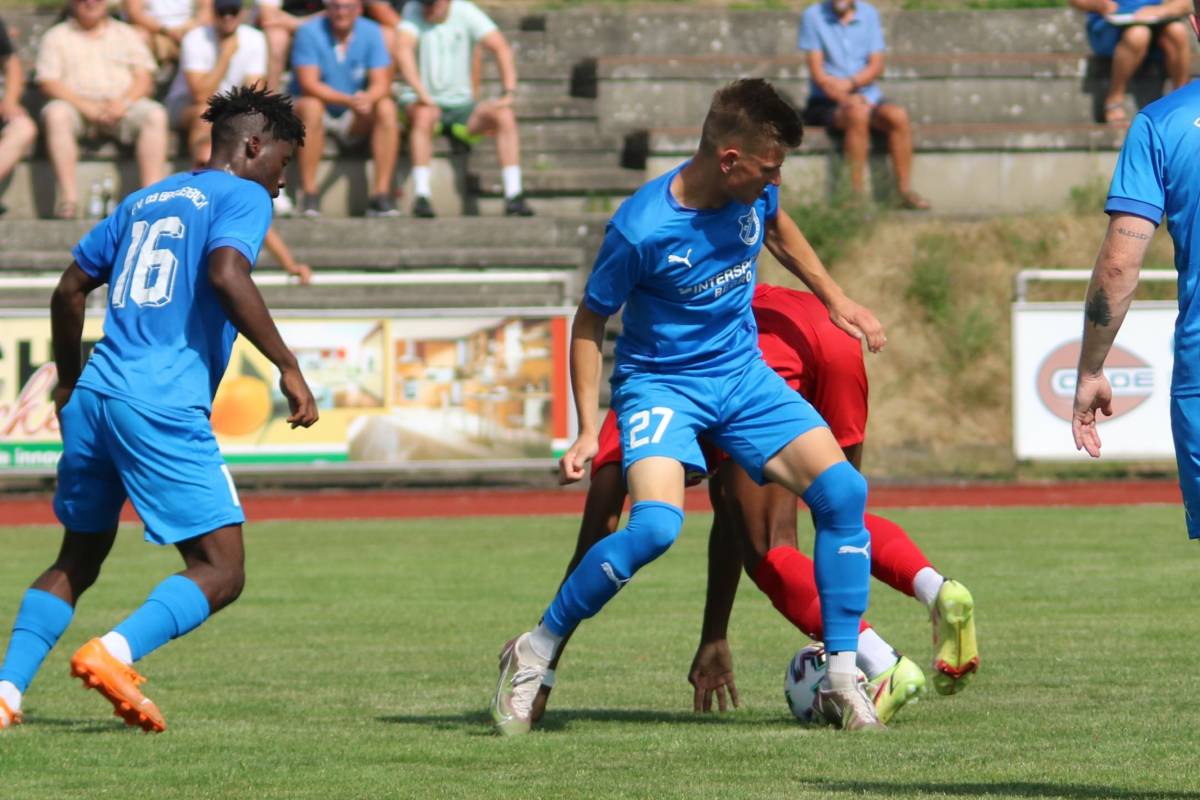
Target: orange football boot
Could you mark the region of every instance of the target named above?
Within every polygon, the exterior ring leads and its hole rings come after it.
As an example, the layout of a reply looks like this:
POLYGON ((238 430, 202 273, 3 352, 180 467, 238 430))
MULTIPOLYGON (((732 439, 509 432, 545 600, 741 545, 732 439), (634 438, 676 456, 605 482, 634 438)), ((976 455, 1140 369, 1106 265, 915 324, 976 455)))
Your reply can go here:
POLYGON ((144 696, 138 688, 146 680, 137 671, 111 655, 98 638, 94 638, 83 645, 71 658, 71 674, 83 680, 85 689, 94 688, 113 704, 115 716, 123 718, 128 725, 137 726, 148 732, 163 732, 166 727, 164 718, 154 703, 144 696))
POLYGON ((23 720, 21 712, 12 710, 3 698, 0 698, 0 729, 21 724, 23 720))

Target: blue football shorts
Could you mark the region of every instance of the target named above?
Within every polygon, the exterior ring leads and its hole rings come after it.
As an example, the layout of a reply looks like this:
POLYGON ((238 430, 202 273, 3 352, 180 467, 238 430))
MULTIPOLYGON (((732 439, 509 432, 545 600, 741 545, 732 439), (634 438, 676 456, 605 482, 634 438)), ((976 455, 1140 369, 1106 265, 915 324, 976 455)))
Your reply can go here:
POLYGON ((722 377, 699 377, 686 375, 642 373, 629 376, 614 388, 612 402, 620 427, 624 470, 645 457, 662 456, 681 462, 687 470, 706 471, 705 460, 696 438, 702 435, 730 455, 757 483, 764 484, 763 469, 766 463, 796 437, 816 427, 828 427, 815 409, 760 358, 755 358, 743 369, 722 377))
POLYGON ((1200 539, 1200 397, 1171 397, 1171 423, 1188 535, 1190 539, 1200 539))
POLYGON ((234 483, 221 454, 207 417, 199 411, 167 414, 78 386, 62 411, 63 453, 58 465, 58 482, 54 500, 55 515, 68 530, 79 533, 100 533, 114 529, 127 496, 145 524, 145 540, 161 545, 172 544, 245 521, 234 483))

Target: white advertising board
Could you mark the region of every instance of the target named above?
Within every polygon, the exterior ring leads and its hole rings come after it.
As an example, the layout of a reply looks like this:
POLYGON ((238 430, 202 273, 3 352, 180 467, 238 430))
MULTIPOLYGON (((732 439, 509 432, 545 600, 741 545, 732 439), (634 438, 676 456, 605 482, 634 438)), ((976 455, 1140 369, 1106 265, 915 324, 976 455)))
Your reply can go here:
MULTIPOLYGON (((1083 320, 1080 303, 1016 303, 1012 313, 1013 359, 1013 444, 1016 457, 1029 460, 1086 460, 1087 454, 1074 448, 1070 422, 1083 320)), ((1173 358, 1173 328, 1177 311, 1175 302, 1135 302, 1124 322, 1106 362, 1105 371, 1114 389, 1113 416, 1100 418, 1101 456, 1107 460, 1174 459, 1170 424, 1169 395, 1173 358)))

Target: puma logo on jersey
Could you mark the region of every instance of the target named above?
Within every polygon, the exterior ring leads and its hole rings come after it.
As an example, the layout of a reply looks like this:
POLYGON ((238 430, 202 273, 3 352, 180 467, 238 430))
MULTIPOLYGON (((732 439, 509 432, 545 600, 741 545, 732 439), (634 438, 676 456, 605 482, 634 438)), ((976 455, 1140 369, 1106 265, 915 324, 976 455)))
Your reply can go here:
POLYGON ((860 554, 869 560, 870 559, 869 548, 870 547, 869 543, 861 547, 855 547, 847 545, 839 547, 837 551, 837 555, 850 554, 860 554))
POLYGON ((689 259, 693 248, 689 248, 687 252, 684 256, 680 256, 672 254, 668 255, 668 264, 670 265, 683 263, 689 270, 693 266, 689 259))

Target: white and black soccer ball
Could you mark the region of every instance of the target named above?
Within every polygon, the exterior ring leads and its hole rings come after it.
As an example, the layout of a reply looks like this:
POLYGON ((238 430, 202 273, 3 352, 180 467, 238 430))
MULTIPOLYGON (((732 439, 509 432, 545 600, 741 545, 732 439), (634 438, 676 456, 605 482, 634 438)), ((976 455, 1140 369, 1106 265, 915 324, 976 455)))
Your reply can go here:
MULTIPOLYGON (((809 723, 816 721, 812 707, 817 689, 827 672, 827 658, 823 643, 815 642, 798 651, 789 662, 785 676, 785 697, 794 716, 802 722, 809 723)), ((867 680, 866 676, 858 669, 858 680, 864 684, 867 680)))
POLYGON ((823 679, 827 670, 827 660, 823 643, 815 642, 799 650, 790 660, 785 675, 784 691, 787 702, 794 716, 802 722, 810 723, 814 720, 812 705, 818 685, 823 679))

